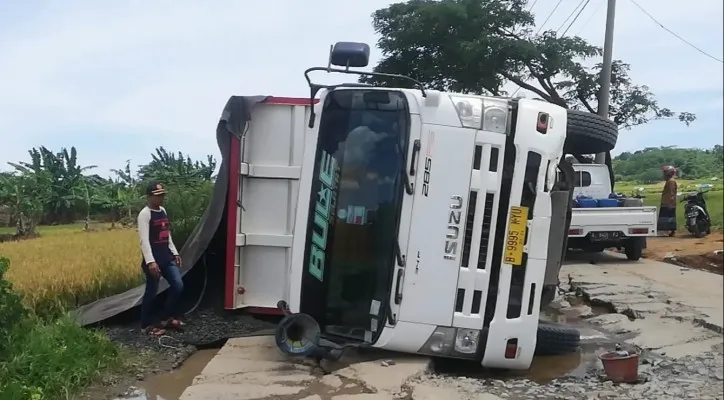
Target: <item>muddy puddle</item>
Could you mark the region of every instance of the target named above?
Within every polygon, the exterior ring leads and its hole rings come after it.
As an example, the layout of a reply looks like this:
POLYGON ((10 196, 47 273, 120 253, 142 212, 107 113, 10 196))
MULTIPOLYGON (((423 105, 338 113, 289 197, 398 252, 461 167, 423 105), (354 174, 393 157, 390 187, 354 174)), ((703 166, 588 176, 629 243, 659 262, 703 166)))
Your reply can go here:
MULTIPOLYGON (((614 349, 616 344, 629 339, 631 335, 615 334, 588 323, 580 317, 580 307, 589 307, 580 300, 573 301, 570 308, 563 310, 548 310, 541 314, 541 320, 560 323, 578 329, 581 335, 581 345, 579 351, 571 354, 551 356, 535 356, 529 370, 524 371, 502 370, 481 370, 479 362, 462 362, 458 360, 435 360, 434 370, 443 375, 462 376, 481 379, 489 378, 507 380, 527 379, 540 384, 545 384, 555 379, 566 377, 583 377, 603 368, 597 355, 614 349)), ((587 317, 609 313, 605 309, 598 307, 591 307, 587 317)))
POLYGON ((178 400, 181 396, 186 388, 192 384, 194 378, 201 373, 203 369, 217 353, 219 349, 206 349, 198 351, 185 360, 179 368, 170 372, 155 375, 148 378, 143 382, 139 383, 138 389, 132 391, 129 396, 122 397, 125 400, 178 400))

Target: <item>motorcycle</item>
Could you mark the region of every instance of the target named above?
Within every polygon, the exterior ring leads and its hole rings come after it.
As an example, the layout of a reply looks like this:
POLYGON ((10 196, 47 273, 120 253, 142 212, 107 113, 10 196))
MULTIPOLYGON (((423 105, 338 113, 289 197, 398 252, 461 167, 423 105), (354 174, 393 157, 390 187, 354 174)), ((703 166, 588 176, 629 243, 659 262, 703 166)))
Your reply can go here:
POLYGON ((708 187, 700 187, 696 193, 686 193, 681 201, 686 203, 684 207, 685 219, 685 225, 688 231, 697 238, 701 238, 711 233, 711 222, 704 195, 704 193, 708 191, 708 187))

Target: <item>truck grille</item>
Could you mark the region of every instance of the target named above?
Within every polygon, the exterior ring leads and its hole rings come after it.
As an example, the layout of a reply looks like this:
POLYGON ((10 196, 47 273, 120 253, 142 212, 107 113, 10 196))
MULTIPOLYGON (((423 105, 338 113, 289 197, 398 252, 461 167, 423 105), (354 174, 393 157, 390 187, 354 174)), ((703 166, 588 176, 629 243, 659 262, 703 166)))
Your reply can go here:
POLYGON ((481 240, 479 250, 479 255, 477 269, 485 269, 490 235, 491 223, 494 201, 495 197, 493 193, 487 193, 485 200, 485 207, 483 215, 481 240))

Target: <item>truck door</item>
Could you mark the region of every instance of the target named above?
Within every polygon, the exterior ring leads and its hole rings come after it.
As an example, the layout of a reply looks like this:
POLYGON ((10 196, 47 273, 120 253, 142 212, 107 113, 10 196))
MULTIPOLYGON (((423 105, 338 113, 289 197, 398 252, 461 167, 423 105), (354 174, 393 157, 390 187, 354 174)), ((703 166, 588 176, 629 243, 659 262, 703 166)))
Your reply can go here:
POLYGON ((407 97, 411 105, 410 126, 410 137, 406 159, 406 171, 413 191, 413 195, 405 194, 402 203, 398 233, 398 242, 403 263, 401 265, 395 259, 395 269, 393 274, 392 289, 389 301, 389 311, 391 318, 386 319, 386 324, 394 323, 400 315, 400 308, 404 297, 403 293, 406 276, 414 270, 417 259, 408 252, 414 205, 416 194, 426 189, 417 186, 424 184, 425 162, 422 156, 422 124, 420 116, 417 112, 416 102, 413 98, 407 97))
MULTIPOLYGON (((403 297, 399 317, 401 321, 447 326, 451 325, 458 291, 458 277, 464 251, 464 238, 470 187, 476 131, 471 129, 436 125, 423 125, 421 134, 420 171, 415 177, 415 197, 411 215, 411 227, 407 252, 407 264, 403 286, 403 297)), ((471 292, 464 296, 472 298, 471 292)))

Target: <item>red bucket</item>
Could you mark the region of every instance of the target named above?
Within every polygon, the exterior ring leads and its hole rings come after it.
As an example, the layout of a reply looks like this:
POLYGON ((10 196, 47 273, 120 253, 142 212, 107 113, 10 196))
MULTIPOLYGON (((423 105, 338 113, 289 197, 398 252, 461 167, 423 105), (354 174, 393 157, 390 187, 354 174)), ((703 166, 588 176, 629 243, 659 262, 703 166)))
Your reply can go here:
POLYGON ((607 352, 599 356, 604 368, 605 373, 610 380, 616 383, 634 383, 638 381, 639 354, 635 353, 625 356, 617 355, 616 352, 607 352))

